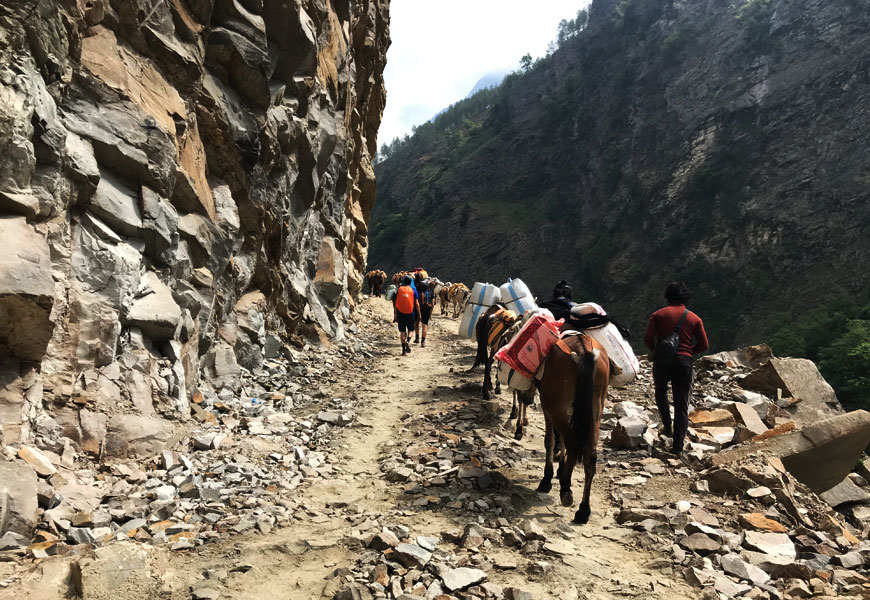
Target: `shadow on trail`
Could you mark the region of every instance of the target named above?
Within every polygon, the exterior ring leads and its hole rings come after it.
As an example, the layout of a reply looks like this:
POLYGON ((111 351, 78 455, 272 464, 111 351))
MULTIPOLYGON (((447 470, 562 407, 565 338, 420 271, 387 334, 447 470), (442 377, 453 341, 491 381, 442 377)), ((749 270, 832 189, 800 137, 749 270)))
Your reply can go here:
POLYGON ((391 469, 411 469, 415 473, 405 481, 394 481, 393 485, 401 485, 404 489, 396 498, 397 509, 436 513, 460 527, 482 515, 490 517, 496 514, 509 520, 560 515, 549 508, 559 506, 557 494, 545 495, 535 491, 542 469, 542 450, 531 450, 512 439, 515 422, 506 420, 511 405, 509 395, 488 402, 481 399, 481 382, 476 378, 472 381, 453 386, 440 385, 409 394, 409 400, 425 410, 404 424, 412 433, 410 438, 394 450, 402 455, 386 459, 394 461, 382 467, 388 480, 401 478, 390 474, 391 469), (541 467, 530 480, 527 470, 530 464, 541 467))

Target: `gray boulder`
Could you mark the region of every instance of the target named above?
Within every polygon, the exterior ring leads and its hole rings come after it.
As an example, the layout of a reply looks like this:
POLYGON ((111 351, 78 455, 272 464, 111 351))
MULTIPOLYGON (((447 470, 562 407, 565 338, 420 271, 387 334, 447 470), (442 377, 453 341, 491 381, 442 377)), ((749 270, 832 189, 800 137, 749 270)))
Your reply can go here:
POLYGON ((170 423, 160 418, 131 415, 115 415, 108 420, 105 444, 105 457, 149 457, 159 453, 175 440, 175 433, 170 423))
POLYGON ((806 359, 784 358, 771 358, 768 362, 745 377, 741 385, 748 389, 768 394, 776 398, 777 389, 782 390, 783 397, 791 397, 799 401, 789 410, 799 425, 812 424, 820 420, 842 413, 843 410, 832 387, 825 381, 812 361, 806 359))
POLYGON ((13 461, 9 462, 0 462, 0 536, 8 532, 16 533, 29 539, 38 521, 37 475, 32 468, 23 462, 13 461))
POLYGON ((758 442, 746 444, 715 454, 712 458, 713 466, 724 466, 740 460, 755 452, 779 456, 787 470, 797 479, 817 493, 824 492, 844 480, 870 441, 870 412, 859 410, 826 419, 799 430, 777 436, 758 442))

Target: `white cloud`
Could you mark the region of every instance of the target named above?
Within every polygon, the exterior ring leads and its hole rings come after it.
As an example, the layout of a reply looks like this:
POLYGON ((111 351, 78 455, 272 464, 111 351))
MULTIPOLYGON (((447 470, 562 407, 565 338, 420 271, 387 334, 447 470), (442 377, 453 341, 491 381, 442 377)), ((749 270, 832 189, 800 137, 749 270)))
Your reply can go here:
POLYGON ((391 43, 385 75, 387 103, 378 138, 380 144, 411 132, 411 125, 418 125, 467 94, 481 77, 490 72, 517 69, 520 57, 528 52, 534 57, 544 56, 548 43, 555 38, 559 20, 573 18, 578 10, 588 5, 588 0, 544 0, 534 3, 522 0, 392 0, 391 5, 391 43))

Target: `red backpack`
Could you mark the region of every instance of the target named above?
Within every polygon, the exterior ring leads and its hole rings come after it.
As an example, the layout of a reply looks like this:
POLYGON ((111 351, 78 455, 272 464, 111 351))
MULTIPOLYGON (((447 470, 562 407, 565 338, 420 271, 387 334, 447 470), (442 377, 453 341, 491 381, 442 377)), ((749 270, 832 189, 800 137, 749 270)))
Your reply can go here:
POLYGON ((414 310, 414 290, 409 286, 400 286, 397 292, 396 301, 396 307, 399 312, 405 314, 411 314, 414 310))

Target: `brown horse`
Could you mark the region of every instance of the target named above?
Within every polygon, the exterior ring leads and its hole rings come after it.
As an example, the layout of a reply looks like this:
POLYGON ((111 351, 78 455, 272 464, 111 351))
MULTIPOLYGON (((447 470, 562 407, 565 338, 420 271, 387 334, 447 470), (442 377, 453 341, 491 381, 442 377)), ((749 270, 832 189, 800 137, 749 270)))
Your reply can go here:
POLYGON ((453 318, 458 318, 470 294, 470 290, 462 283, 454 283, 449 290, 449 300, 453 306, 453 318))
POLYGON ((387 276, 385 272, 381 270, 377 270, 372 272, 372 276, 369 283, 370 287, 370 293, 375 296, 380 296, 383 291, 383 286, 387 276))
MULTIPOLYGON (((492 367, 495 355, 519 330, 522 322, 511 312, 512 320, 504 320, 499 318, 499 311, 505 308, 503 304, 496 304, 488 309, 484 314, 480 316, 475 326, 475 330, 478 347, 474 364, 469 370, 471 371, 481 364, 484 364, 483 400, 489 400, 492 387, 492 367)), ((528 425, 528 418, 526 414, 527 406, 533 402, 535 390, 522 391, 513 389, 513 400, 512 409, 509 419, 517 419, 514 438, 518 440, 522 439, 524 435, 524 427, 528 425)), ((500 381, 496 376, 494 393, 499 394, 501 390, 500 381)))
POLYGON ((591 511, 589 502, 592 482, 596 471, 600 420, 604 406, 610 373, 610 363, 606 351, 591 337, 584 335, 563 338, 546 357, 542 379, 536 381, 546 425, 545 441, 546 461, 543 477, 537 490, 548 494, 552 487, 554 449, 557 434, 566 446, 559 465, 560 496, 563 506, 569 507, 573 505, 571 482, 573 470, 578 460, 582 460, 585 476, 583 497, 573 521, 582 524, 588 522, 591 511))
POLYGON ((440 304, 441 310, 440 314, 445 317, 448 313, 449 297, 449 290, 452 285, 453 284, 448 282, 443 284, 441 288, 438 291, 438 299, 440 304))

